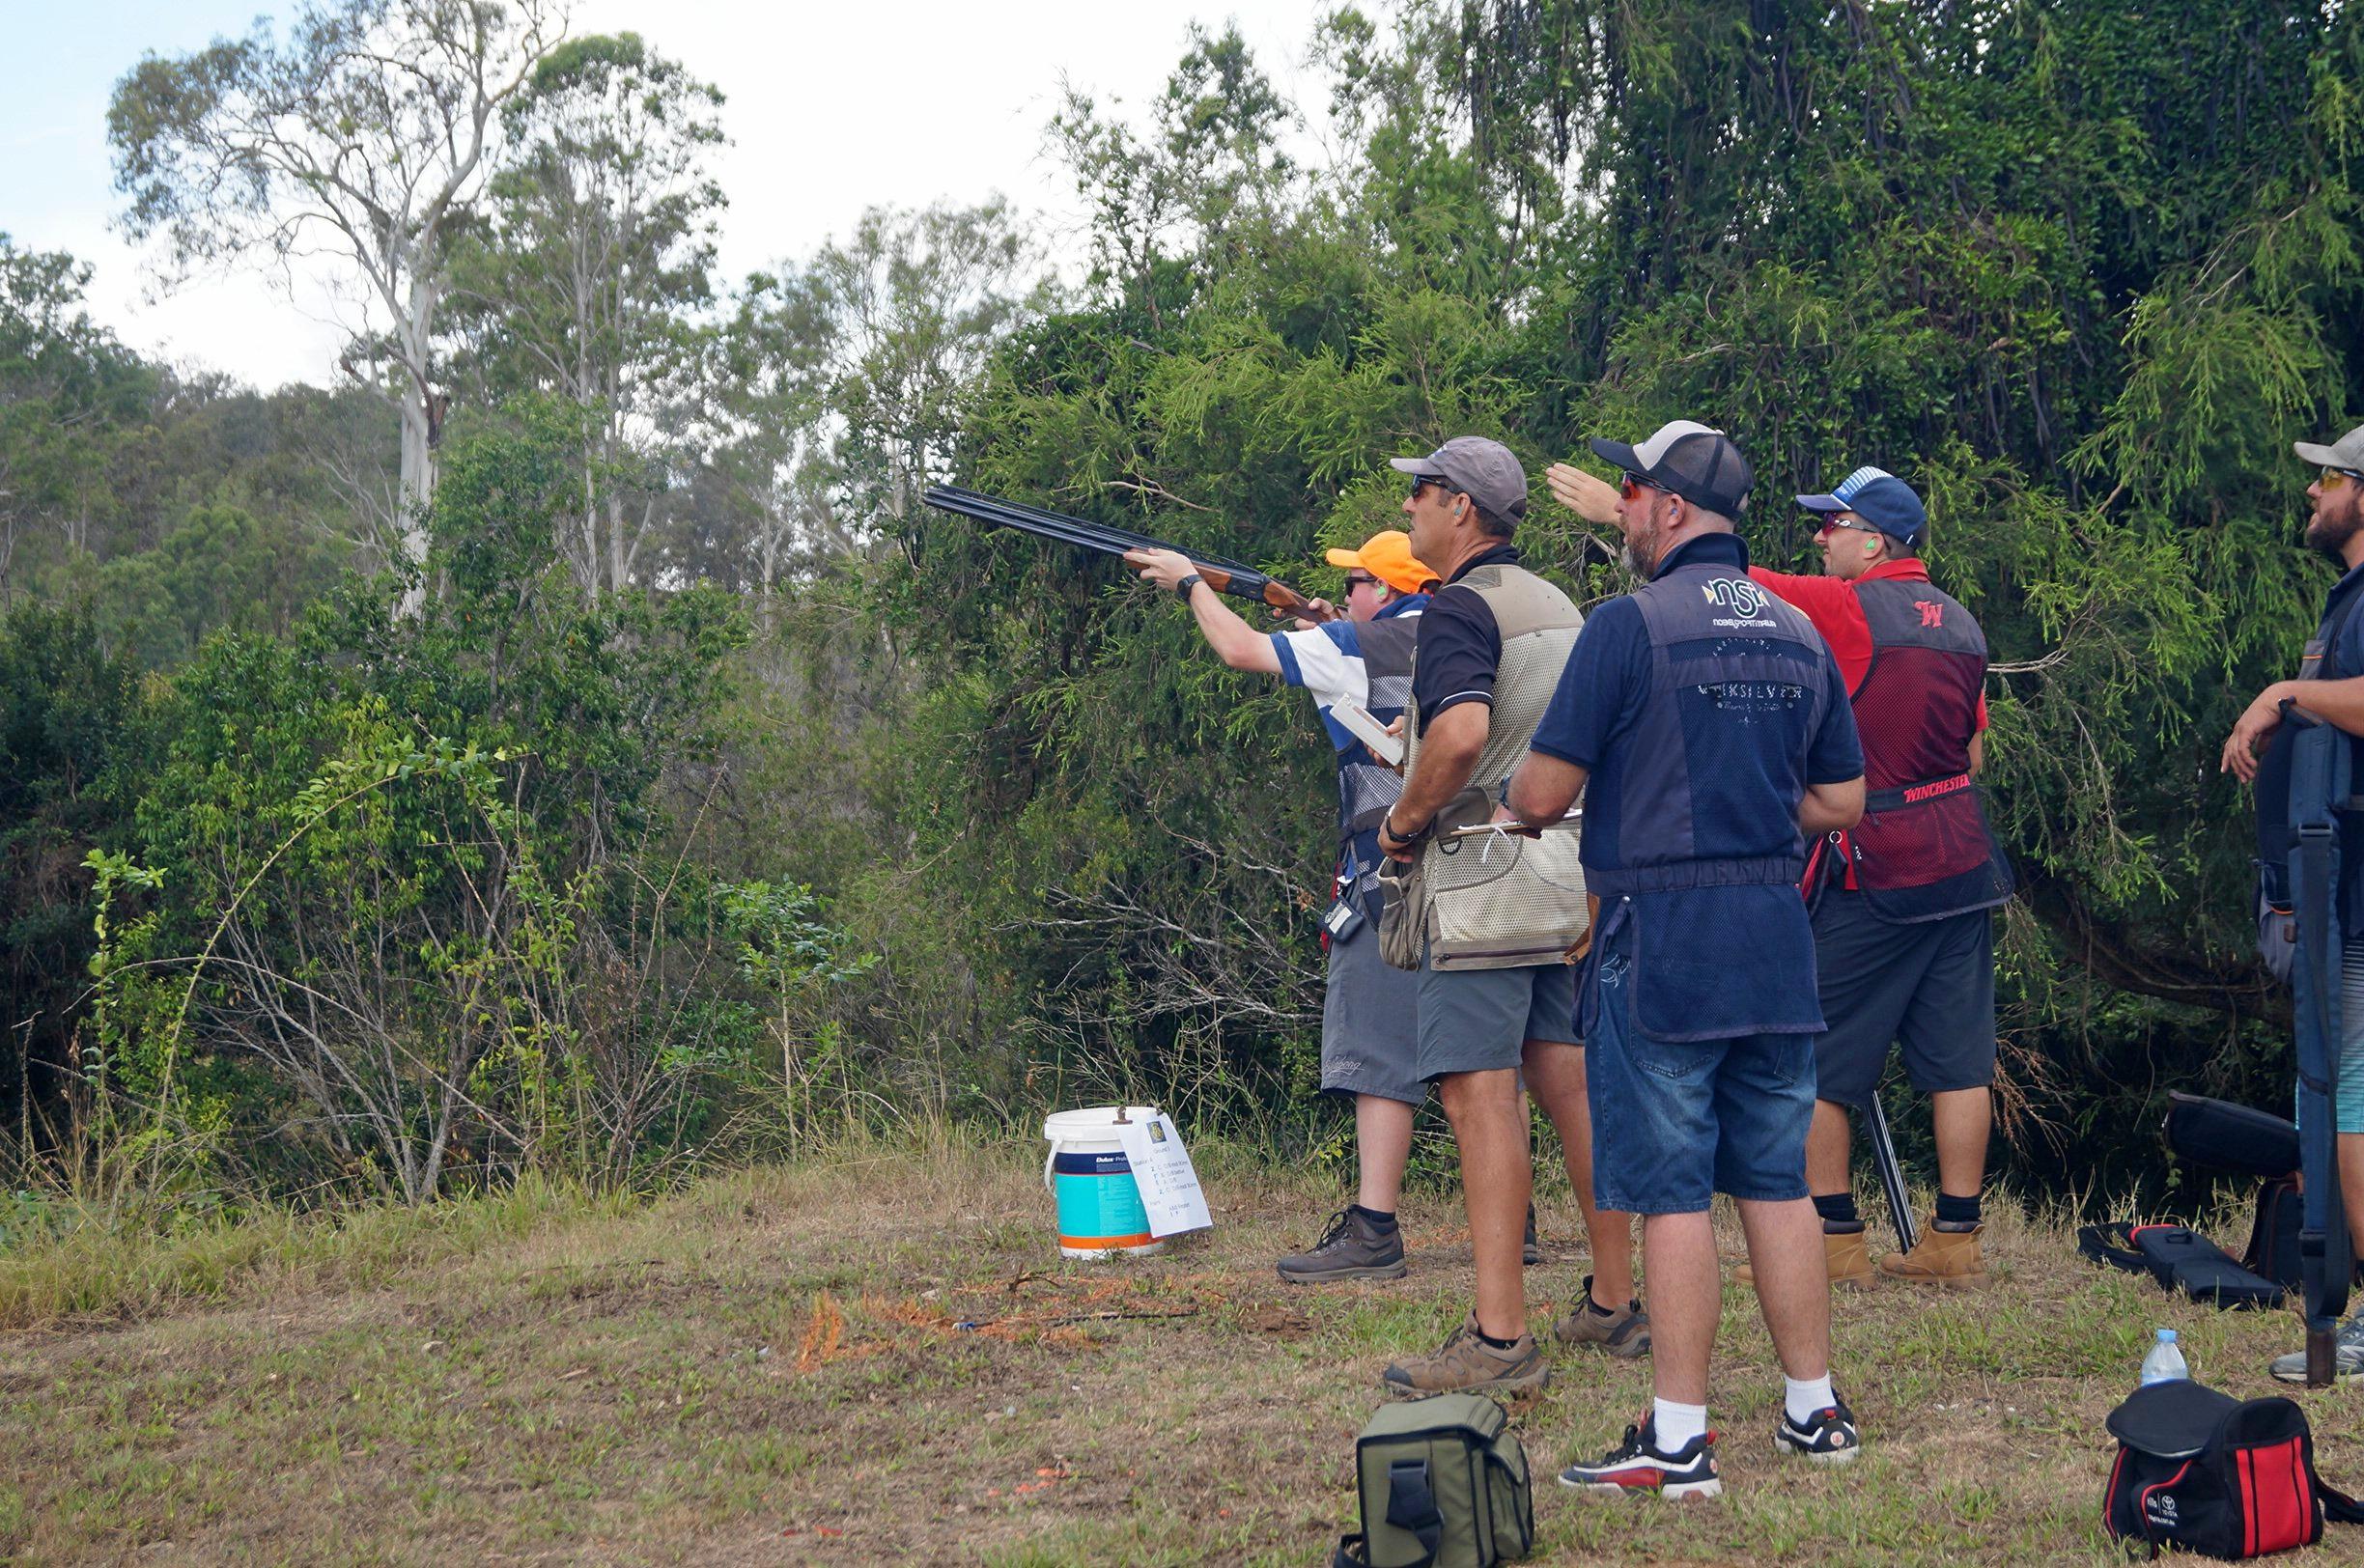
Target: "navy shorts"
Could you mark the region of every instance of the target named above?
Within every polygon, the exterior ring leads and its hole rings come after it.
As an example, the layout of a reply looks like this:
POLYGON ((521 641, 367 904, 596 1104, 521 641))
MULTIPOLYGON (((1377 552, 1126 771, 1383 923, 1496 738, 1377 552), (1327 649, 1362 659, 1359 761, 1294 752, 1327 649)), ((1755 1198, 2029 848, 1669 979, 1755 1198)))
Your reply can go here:
POLYGON ((1821 893, 1813 915, 1819 1001, 1829 1028, 1815 1048, 1818 1098, 1861 1109, 1876 1089, 1892 1043, 1900 1043, 1903 1062, 1912 1086, 1926 1094, 1986 1086, 1993 1082, 1997 1047, 1990 911, 1976 910, 1913 924, 1884 922, 1870 911, 1861 894, 1831 886, 1821 893))
POLYGON ((1600 1209, 1647 1215, 1705 1211, 1715 1190, 1744 1199, 1774 1201, 1806 1198, 1805 1150, 1815 1101, 1814 1034, 1757 1034, 1702 1041, 1665 1042, 1645 1037, 1633 1024, 1633 960, 1628 939, 1598 955, 1596 1014, 1587 1045, 1589 1096, 1592 1118, 1594 1197, 1600 1209))

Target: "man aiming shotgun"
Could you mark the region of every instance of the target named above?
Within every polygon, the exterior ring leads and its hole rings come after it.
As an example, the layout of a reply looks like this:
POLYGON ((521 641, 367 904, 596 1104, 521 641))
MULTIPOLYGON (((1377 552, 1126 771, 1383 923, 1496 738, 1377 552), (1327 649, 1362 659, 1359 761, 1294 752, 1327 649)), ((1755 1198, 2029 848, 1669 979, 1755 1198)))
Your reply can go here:
POLYGON ((1354 551, 1330 549, 1327 559, 1347 572, 1343 620, 1269 634, 1249 625, 1206 584, 1200 565, 1172 548, 1134 548, 1123 557, 1145 580, 1183 598, 1210 648, 1232 669, 1273 675, 1310 692, 1337 755, 1338 847, 1331 905, 1324 917, 1327 961, 1321 1088, 1354 1097, 1358 1169, 1357 1200, 1334 1217, 1311 1250, 1279 1259, 1280 1276, 1293 1284, 1401 1277, 1407 1269, 1396 1211, 1417 1111, 1426 1093, 1414 1060, 1417 990, 1413 976, 1388 966, 1379 956, 1378 927, 1384 911, 1375 829, 1403 788, 1395 770, 1379 763, 1337 716, 1340 708, 1364 709, 1383 725, 1401 713, 1410 692, 1413 642, 1436 574, 1415 558, 1404 532, 1385 529, 1354 551))

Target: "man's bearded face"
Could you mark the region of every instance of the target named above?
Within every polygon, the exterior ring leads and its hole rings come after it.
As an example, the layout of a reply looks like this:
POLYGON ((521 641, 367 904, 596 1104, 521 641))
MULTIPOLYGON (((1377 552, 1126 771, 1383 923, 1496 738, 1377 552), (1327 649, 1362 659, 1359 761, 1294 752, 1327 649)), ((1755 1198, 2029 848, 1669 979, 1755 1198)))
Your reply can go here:
POLYGON ((1654 574, 1665 553, 1665 536, 1674 500, 1669 493, 1653 490, 1647 492, 1647 504, 1646 509, 1626 509, 1620 518, 1626 524, 1621 560, 1626 569, 1646 581, 1654 574))
POLYGON ((2307 546, 2344 563, 2346 546, 2360 532, 2364 532, 2364 482, 2349 479, 2333 488, 2311 487, 2315 496, 2315 509, 2303 536, 2307 546))

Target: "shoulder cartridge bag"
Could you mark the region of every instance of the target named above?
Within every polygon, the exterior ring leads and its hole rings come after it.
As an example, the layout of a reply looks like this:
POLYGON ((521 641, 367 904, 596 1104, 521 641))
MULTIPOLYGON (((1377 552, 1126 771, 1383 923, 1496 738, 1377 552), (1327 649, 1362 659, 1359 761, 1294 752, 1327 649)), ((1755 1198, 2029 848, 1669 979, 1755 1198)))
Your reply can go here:
POLYGON ((1531 1481, 1526 1455, 1500 1407, 1479 1394, 1448 1394, 1383 1407, 1373 1414, 1356 1442, 1362 1532, 1343 1538, 1332 1568, 1482 1568, 1530 1554, 1534 1533, 1531 1481))
POLYGON ((2142 1386, 2109 1415, 2106 1428, 2119 1443, 2102 1502, 2103 1523, 2110 1535, 2155 1557, 2163 1548, 2180 1549, 2221 1559, 2239 1560, 2313 1544, 2322 1538, 2325 1522, 2364 1523, 2364 1507, 2322 1480, 2315 1468, 2311 1432, 2303 1411, 2289 1398, 2271 1397, 2243 1402, 2186 1379, 2142 1386))

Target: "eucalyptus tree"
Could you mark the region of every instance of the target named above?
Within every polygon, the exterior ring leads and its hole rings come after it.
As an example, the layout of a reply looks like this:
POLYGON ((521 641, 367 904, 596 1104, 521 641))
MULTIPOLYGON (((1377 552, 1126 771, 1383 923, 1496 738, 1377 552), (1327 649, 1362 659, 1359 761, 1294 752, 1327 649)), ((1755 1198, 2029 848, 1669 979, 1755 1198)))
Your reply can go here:
POLYGON ((775 609, 775 596, 794 575, 814 565, 858 554, 857 543, 832 496, 839 479, 831 459, 830 363, 837 340, 837 324, 820 294, 800 273, 752 274, 738 294, 735 311, 715 339, 714 398, 717 436, 709 452, 707 472, 721 536, 710 543, 711 565, 750 583, 768 619, 775 609))
POLYGON ((82 293, 91 269, 66 253, 26 251, 0 232, 0 606, 14 593, 17 544, 31 532, 52 537, 68 551, 89 548, 93 516, 108 506, 108 473, 118 437, 142 426, 158 382, 153 372, 86 313, 82 293))
POLYGON ((1152 105, 1145 125, 1138 125, 1072 87, 1049 128, 1049 144, 1067 165, 1089 210, 1096 275, 1118 284, 1158 322, 1167 292, 1160 278, 1180 263, 1264 229, 1302 193, 1298 168, 1280 143, 1299 119, 1295 109, 1276 89, 1233 26, 1215 36, 1193 23, 1184 54, 1152 105))
POLYGON ((898 527, 911 518, 924 485, 947 470, 967 411, 994 350, 1016 326, 1039 315, 1054 295, 1041 256, 1008 203, 998 197, 972 209, 940 205, 916 212, 875 208, 864 212, 847 240, 824 245, 795 283, 821 317, 828 405, 837 425, 832 448, 858 519, 898 527))
POLYGON ((580 506, 560 546, 585 589, 620 591, 633 581, 678 455, 666 451, 665 430, 697 422, 663 418, 660 405, 708 396, 698 377, 717 221, 726 202, 707 164, 722 142, 720 93, 648 47, 636 33, 571 39, 550 51, 503 112, 506 147, 479 225, 457 252, 454 313, 478 374, 495 394, 528 389, 560 397, 576 408, 581 431, 580 506))
MULTIPOLYGON (((170 279, 226 260, 260 263, 285 279, 316 253, 335 256, 359 293, 365 318, 343 363, 380 387, 401 414, 401 518, 393 524, 413 566, 425 559, 423 508, 434 488, 436 444, 448 400, 436 350, 454 235, 469 221, 492 172, 502 106, 522 90, 564 31, 556 0, 306 0, 283 39, 262 21, 246 36, 172 59, 149 54, 116 85, 107 117, 117 186, 129 200, 120 223, 134 238, 162 238, 170 279)), ((405 607, 414 613, 422 589, 414 589, 405 607)))

